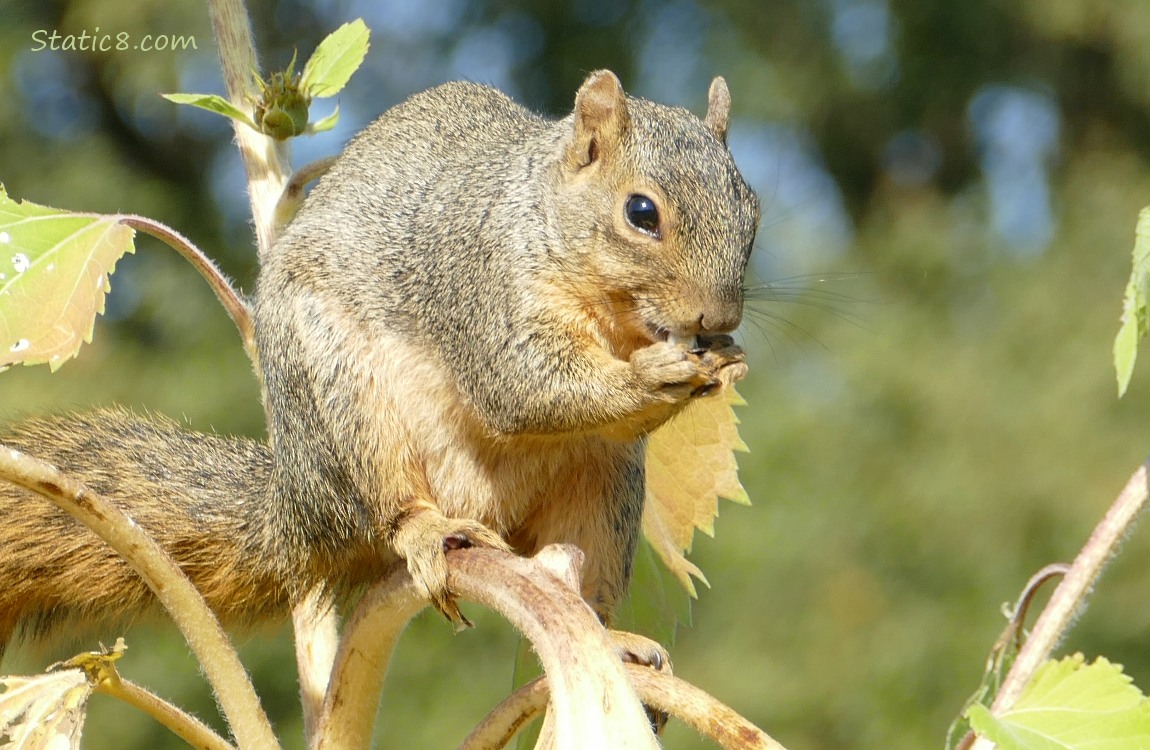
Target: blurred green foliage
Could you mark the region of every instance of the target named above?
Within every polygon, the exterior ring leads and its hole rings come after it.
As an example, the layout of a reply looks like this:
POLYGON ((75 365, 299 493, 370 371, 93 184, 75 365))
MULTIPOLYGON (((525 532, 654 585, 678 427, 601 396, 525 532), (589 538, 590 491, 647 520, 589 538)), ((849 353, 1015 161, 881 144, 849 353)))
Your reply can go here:
MULTIPOLYGON (((710 579, 673 648, 676 672, 720 697, 794 750, 940 747, 947 726, 979 681, 986 653, 1003 623, 998 610, 1043 563, 1071 558, 1150 446, 1145 427, 1150 391, 1140 367, 1125 401, 1115 400, 1110 355, 1138 210, 1150 197, 1150 4, 1131 0, 803 0, 553 1, 469 0, 277 2, 252 2, 254 25, 266 64, 281 66, 343 22, 363 14, 373 30, 371 53, 340 99, 342 119, 335 133, 295 144, 298 162, 335 152, 353 130, 412 91, 458 76, 497 83, 537 109, 562 114, 586 71, 610 66, 632 92, 702 110, 709 76, 727 75, 734 101, 733 149, 763 196, 764 216, 755 266, 765 285, 748 312, 742 339, 752 358, 741 431, 752 452, 740 460, 753 507, 723 506, 715 540, 698 539, 693 557, 710 579)), ((169 223, 199 243, 249 290, 255 271, 238 162, 224 119, 163 102, 160 91, 221 91, 206 10, 196 0, 45 0, 36 3, 0 2, 0 178, 12 196, 76 210, 135 212, 169 223), (196 51, 32 52, 36 30, 73 34, 193 35, 196 51)), ((194 272, 158 243, 142 238, 138 254, 122 261, 94 344, 58 373, 21 368, 0 375, 0 418, 116 402, 188 419, 196 428, 261 435, 259 396, 231 323, 194 272)), ((421 616, 403 639, 384 697, 379 747, 452 747, 510 687, 517 638, 493 618, 477 613, 477 629, 456 637, 435 617, 421 616)), ((1144 590, 1150 542, 1136 533, 1105 577, 1065 648, 1106 655, 1150 687, 1150 599, 1144 590)), ((141 625, 129 631, 123 671, 207 717, 215 711, 186 649, 168 628, 141 625)), ((290 635, 280 627, 238 636, 271 714, 289 747, 301 747, 290 635)), ((93 707, 87 747, 179 747, 166 731, 105 699, 93 707)), ((5 671, 36 670, 70 649, 25 647, 8 656, 5 671)), ((671 726, 667 747, 697 746, 688 729, 671 726)))

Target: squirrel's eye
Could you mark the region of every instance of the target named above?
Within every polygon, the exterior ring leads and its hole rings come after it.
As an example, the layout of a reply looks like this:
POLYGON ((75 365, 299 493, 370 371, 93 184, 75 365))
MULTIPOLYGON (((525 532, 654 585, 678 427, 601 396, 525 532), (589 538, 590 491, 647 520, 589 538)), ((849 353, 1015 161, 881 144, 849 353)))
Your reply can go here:
POLYGON ((640 194, 633 194, 627 200, 625 207, 625 214, 628 222, 636 229, 656 237, 659 237, 659 214, 654 202, 651 198, 640 194))

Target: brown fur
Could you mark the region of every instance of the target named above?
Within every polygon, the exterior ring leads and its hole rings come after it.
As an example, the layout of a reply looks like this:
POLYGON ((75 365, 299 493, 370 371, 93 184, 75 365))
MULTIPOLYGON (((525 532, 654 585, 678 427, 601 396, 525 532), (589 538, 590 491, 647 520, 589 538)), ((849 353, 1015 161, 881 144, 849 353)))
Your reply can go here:
MULTIPOLYGON (((119 504, 174 556, 220 616, 230 622, 250 620, 283 609, 285 591, 263 567, 258 520, 271 470, 271 453, 260 443, 189 432, 163 417, 145 420, 122 410, 109 410, 78 417, 49 417, 26 421, 2 438, 4 443, 55 463, 99 493, 119 504), (205 544, 205 533, 228 542, 205 544)), ((152 606, 152 594, 128 564, 84 526, 39 495, 0 481, 0 649, 18 626, 34 636, 59 623, 74 628, 113 620, 130 621, 152 606)))

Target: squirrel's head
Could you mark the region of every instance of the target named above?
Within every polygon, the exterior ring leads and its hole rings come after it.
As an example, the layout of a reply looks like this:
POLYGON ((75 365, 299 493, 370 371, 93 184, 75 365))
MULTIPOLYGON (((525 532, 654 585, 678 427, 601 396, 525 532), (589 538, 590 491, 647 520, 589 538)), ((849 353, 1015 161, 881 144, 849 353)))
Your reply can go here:
POLYGON ((661 340, 687 340, 701 333, 733 331, 742 317, 744 275, 760 216, 757 198, 738 172, 726 144, 730 98, 724 78, 717 78, 710 84, 708 114, 701 120, 685 110, 627 96, 613 72, 593 72, 577 92, 574 113, 564 121, 560 198, 555 209, 568 248, 576 253, 574 271, 596 286, 598 304, 609 310, 611 334, 626 350, 661 340))

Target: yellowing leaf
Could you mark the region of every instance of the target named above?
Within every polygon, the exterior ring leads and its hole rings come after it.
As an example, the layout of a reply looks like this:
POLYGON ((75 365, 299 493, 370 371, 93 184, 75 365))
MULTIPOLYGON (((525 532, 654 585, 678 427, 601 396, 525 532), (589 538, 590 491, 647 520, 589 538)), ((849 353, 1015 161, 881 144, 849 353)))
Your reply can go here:
POLYGON ((1101 658, 1087 666, 1081 653, 1056 661, 1049 661, 1040 668, 1013 707, 998 715, 992 715, 984 705, 972 705, 967 712, 972 728, 979 734, 996 743, 1000 750, 1123 750, 1150 747, 1150 704, 1119 666, 1101 658))
POLYGON ((82 343, 91 341, 95 316, 104 311, 104 297, 116 262, 127 252, 133 252, 134 230, 119 222, 119 217, 86 215, 66 212, 28 202, 16 203, 0 188, 0 370, 19 362, 26 365, 48 363, 53 370, 77 354, 82 343))
POLYGON ((33 677, 0 677, 0 683, 6 690, 0 694, 0 736, 8 739, 5 750, 78 750, 87 704, 92 688, 84 672, 77 668, 33 677))
POLYGON ((647 489, 643 523, 644 534, 663 562, 693 597, 696 593, 691 575, 706 583, 705 575, 683 554, 690 551, 695 528, 713 536, 713 521, 718 511, 718 498, 723 497, 745 504, 750 501, 737 476, 737 464, 732 451, 748 449, 738 436, 736 417, 731 406, 745 403, 732 388, 728 387, 715 397, 695 400, 677 416, 650 435, 647 448, 647 489))

